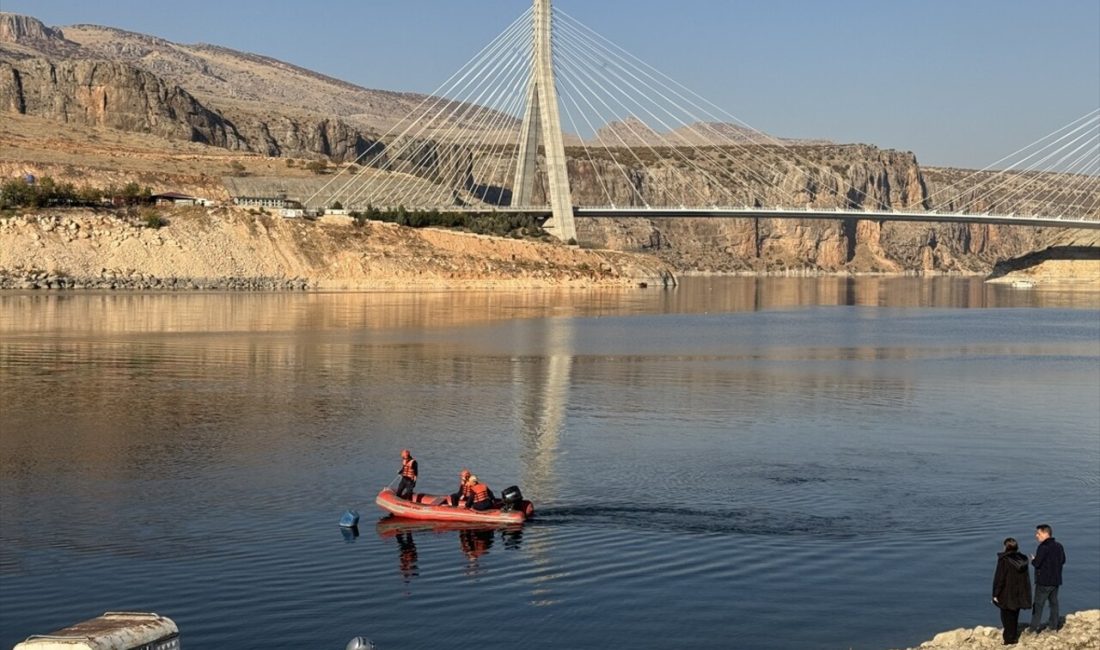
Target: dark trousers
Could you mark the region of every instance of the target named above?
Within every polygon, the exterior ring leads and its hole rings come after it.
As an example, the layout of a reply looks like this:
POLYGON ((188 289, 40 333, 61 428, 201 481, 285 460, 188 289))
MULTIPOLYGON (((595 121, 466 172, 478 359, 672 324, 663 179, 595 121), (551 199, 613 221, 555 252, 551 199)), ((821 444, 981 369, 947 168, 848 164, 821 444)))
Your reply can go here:
POLYGON ((402 476, 399 484, 396 490, 396 496, 403 499, 411 499, 413 488, 415 485, 415 480, 402 476))
POLYGON ((492 506, 492 501, 487 499, 483 501, 473 503, 471 508, 477 511, 482 511, 490 509, 492 506))
POLYGON ((1020 610, 1016 609, 1000 609, 1000 617, 1003 629, 1003 640, 1005 644, 1013 644, 1017 642, 1019 637, 1018 623, 1020 610))
POLYGON ((1060 622, 1059 617, 1058 586, 1036 585, 1033 603, 1032 615, 1029 628, 1033 632, 1038 632, 1041 621, 1045 603, 1049 600, 1050 608, 1050 616, 1048 628, 1052 630, 1058 630, 1060 622))

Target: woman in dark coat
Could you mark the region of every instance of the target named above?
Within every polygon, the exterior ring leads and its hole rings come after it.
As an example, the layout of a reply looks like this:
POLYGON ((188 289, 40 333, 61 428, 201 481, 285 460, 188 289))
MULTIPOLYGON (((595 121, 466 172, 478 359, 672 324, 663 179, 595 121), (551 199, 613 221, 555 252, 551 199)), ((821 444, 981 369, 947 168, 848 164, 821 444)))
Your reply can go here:
POLYGON ((1020 609, 1030 609, 1032 605, 1028 557, 1018 551, 1017 541, 1013 538, 1006 538, 1004 542, 1004 551, 998 554, 998 559, 993 581, 992 596, 993 603, 999 607, 1001 620, 1004 629, 1003 640, 1005 645, 1017 644, 1019 636, 1018 622, 1020 609))

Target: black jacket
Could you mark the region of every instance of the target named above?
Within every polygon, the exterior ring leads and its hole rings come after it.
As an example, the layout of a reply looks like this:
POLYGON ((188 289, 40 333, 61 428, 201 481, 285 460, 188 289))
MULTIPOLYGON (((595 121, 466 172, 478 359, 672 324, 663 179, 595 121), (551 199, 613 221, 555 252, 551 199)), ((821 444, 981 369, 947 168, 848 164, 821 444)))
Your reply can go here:
POLYGON ((1027 609, 1032 606, 1031 593, 1031 586, 1028 563, 1028 559, 1024 554, 1017 552, 1003 552, 998 554, 998 559, 993 582, 992 595, 999 607, 1011 610, 1027 609))
POLYGON ((1037 585, 1048 586, 1060 586, 1062 582, 1062 567, 1065 563, 1066 559, 1064 547, 1051 536, 1041 543, 1036 550, 1035 557, 1031 562, 1035 569, 1035 581, 1037 585))

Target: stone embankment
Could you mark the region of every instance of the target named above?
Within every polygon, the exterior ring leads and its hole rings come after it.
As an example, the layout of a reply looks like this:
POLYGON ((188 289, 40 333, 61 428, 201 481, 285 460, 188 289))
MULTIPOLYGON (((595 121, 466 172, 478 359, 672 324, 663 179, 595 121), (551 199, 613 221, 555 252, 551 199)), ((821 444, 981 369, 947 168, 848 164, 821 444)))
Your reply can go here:
POLYGON ((103 269, 98 276, 71 277, 67 275, 35 268, 18 267, 13 269, 0 269, 0 290, 83 290, 187 291, 192 290, 249 291, 287 291, 306 290, 312 288, 310 281, 302 278, 232 278, 157 277, 131 270, 117 269, 113 270, 103 269))
MULTIPOLYGON (((1020 637, 1017 647, 1038 650, 1100 650, 1100 610, 1087 610, 1067 615, 1063 626, 1059 631, 1043 630, 1038 635, 1025 631, 1020 637)), ((910 650, 991 650, 1002 647, 1002 629, 994 627, 980 626, 970 629, 958 629, 937 634, 934 638, 910 650)), ((1029 612, 1021 612, 1021 620, 1028 620, 1029 612)))
POLYGON ((0 288, 14 289, 257 290, 356 290, 571 287, 661 285, 674 281, 668 267, 649 255, 631 253, 586 250, 553 242, 487 236, 435 229, 415 229, 379 222, 356 224, 349 218, 290 219, 229 209, 188 208, 153 212, 50 211, 0 218, 0 288))

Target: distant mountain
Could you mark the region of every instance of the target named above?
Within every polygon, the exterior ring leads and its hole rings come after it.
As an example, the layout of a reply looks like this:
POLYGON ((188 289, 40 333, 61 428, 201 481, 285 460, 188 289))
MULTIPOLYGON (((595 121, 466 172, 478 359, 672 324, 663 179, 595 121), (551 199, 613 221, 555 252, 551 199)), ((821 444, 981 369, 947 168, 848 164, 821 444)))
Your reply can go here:
POLYGON ((778 138, 747 127, 729 123, 713 122, 697 122, 666 131, 657 131, 638 118, 633 116, 620 121, 614 121, 599 129, 595 135, 586 141, 586 145, 614 148, 625 147, 716 146, 734 146, 756 144, 833 144, 826 140, 801 140, 778 138))

